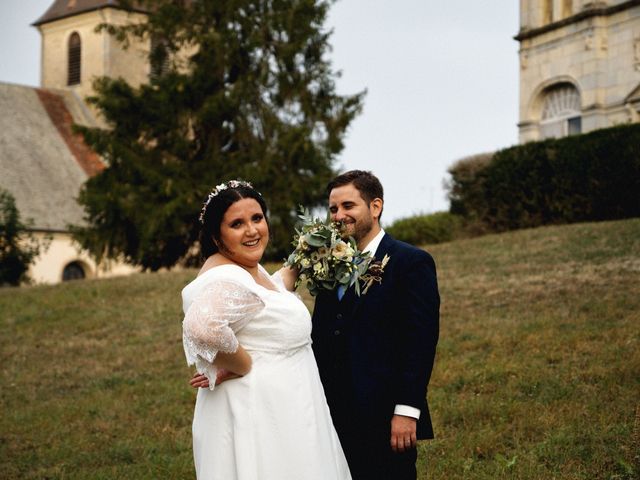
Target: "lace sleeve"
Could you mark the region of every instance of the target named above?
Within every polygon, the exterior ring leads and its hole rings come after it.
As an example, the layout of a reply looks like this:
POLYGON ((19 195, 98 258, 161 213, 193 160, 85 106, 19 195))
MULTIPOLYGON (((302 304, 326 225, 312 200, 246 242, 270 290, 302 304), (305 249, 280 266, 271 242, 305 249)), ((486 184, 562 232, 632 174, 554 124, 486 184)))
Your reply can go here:
POLYGON ((205 374, 209 380, 212 391, 216 379, 217 369, 213 364, 218 352, 233 353, 237 351, 239 345, 236 335, 265 305, 257 295, 241 284, 230 280, 218 280, 210 283, 201 291, 188 308, 183 321, 183 345, 188 365, 196 365, 198 372, 205 374))

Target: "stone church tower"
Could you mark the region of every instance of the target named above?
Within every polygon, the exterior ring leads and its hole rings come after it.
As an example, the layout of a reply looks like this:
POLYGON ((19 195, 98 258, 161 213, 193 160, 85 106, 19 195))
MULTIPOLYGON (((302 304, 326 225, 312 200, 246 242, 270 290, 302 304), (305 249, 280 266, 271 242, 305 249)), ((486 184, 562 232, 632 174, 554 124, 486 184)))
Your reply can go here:
POLYGON ((521 143, 529 141, 580 133, 624 123, 640 121, 640 0, 520 0, 520 30, 515 39, 520 42, 520 78, 519 135, 521 143))
POLYGON ((126 11, 119 7, 117 0, 55 0, 46 12, 33 24, 41 32, 41 86, 45 88, 71 90, 83 99, 92 93, 92 82, 96 77, 107 76, 114 78, 124 77, 133 87, 148 81, 151 72, 147 56, 151 42, 141 42, 133 40, 127 50, 112 36, 105 31, 97 33, 95 29, 101 22, 119 25, 144 20, 145 15, 143 10, 126 11))
MULTIPOLYGON (((0 107, 9 114, 0 116, 0 188, 11 193, 22 218, 29 219, 30 233, 41 242, 42 250, 29 269, 29 277, 36 283, 51 283, 80 278, 96 278, 130 274, 139 270, 119 260, 103 260, 99 262, 73 239, 69 225, 81 226, 85 224, 85 212, 76 200, 86 180, 106 167, 101 158, 86 145, 81 135, 74 132, 73 125, 78 124, 92 127, 101 126, 99 113, 86 104, 85 97, 93 93, 92 81, 99 76, 121 77, 134 87, 147 82, 151 73, 147 55, 152 42, 132 40, 127 51, 107 32, 96 33, 95 28, 102 23, 121 25, 145 20, 145 12, 139 9, 125 10, 114 0, 51 0, 51 7, 33 24, 41 32, 41 89, 0 82, 0 107)), ((153 69, 160 75, 163 69, 153 69)))

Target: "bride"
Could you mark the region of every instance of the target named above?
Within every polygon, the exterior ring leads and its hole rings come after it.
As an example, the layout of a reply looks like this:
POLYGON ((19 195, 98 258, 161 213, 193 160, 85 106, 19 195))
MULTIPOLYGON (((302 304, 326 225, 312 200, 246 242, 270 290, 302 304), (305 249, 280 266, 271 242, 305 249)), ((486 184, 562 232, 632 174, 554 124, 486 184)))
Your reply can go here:
POLYGON ((197 478, 201 480, 342 480, 351 478, 343 452, 332 423, 310 344, 311 320, 305 305, 293 292, 294 272, 282 269, 271 277, 259 263, 269 239, 266 205, 261 195, 247 182, 231 181, 217 186, 208 197, 201 212, 201 250, 206 260, 197 277, 183 289, 183 342, 188 363, 196 365, 197 373, 190 383, 198 388, 193 423, 193 448, 197 478))

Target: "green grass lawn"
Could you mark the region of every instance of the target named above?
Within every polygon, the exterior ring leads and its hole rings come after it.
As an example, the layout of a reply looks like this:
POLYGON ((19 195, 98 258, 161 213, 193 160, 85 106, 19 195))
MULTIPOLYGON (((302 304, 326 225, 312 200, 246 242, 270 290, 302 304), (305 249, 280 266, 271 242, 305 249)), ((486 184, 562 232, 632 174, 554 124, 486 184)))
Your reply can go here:
MULTIPOLYGON (((489 236, 428 247, 438 263, 442 301, 441 336, 429 396, 437 439, 419 445, 419 479, 638 479, 640 470, 640 219, 633 220, 543 228, 489 236)), ((193 478, 190 426, 195 394, 187 385, 190 374, 182 354, 180 289, 195 275, 194 270, 26 288, 0 290, 0 478, 5 479, 154 479, 193 478)))

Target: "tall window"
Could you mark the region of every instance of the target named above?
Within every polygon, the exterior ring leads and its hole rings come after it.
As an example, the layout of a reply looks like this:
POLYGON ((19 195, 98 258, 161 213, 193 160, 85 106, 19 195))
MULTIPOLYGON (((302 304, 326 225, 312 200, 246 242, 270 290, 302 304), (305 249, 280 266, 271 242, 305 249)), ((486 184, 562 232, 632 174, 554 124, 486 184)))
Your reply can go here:
POLYGON ((541 138, 556 138, 581 133, 581 106, 580 95, 578 91, 572 84, 566 83, 562 83, 546 90, 543 102, 543 106, 540 127, 541 138))
POLYGON ((69 38, 68 45, 68 78, 67 85, 75 85, 80 83, 81 77, 81 40, 78 33, 74 31, 69 38))
POLYGON ((166 41, 157 35, 151 35, 150 75, 150 79, 153 80, 160 78, 168 72, 170 68, 170 61, 168 51, 166 45, 166 41))
POLYGON ((553 0, 543 0, 542 5, 542 21, 543 25, 545 25, 551 23, 553 19, 553 0))

